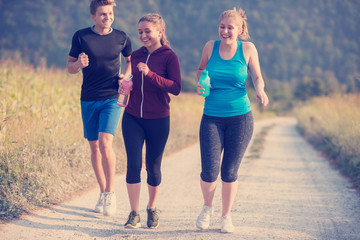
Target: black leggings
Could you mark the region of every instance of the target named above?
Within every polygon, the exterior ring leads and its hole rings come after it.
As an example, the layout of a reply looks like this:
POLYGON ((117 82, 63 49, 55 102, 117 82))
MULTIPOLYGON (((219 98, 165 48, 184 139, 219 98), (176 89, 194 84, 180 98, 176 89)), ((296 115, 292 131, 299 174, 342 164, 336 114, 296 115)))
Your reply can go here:
POLYGON ((161 181, 161 163, 164 150, 168 138, 170 127, 170 117, 159 119, 144 119, 135 117, 125 112, 124 113, 122 123, 122 130, 127 156, 127 167, 126 182, 132 184, 141 182, 142 156, 142 152, 144 141, 146 144, 146 156, 147 183, 151 186, 158 186, 161 181))
POLYGON ((201 163, 202 170, 201 175, 201 179, 206 182, 214 182, 217 178, 220 171, 221 154, 223 150, 223 159, 221 165, 221 179, 225 182, 235 182, 238 177, 238 170, 242 159, 253 133, 253 117, 251 112, 246 114, 232 117, 215 117, 203 115, 200 127, 200 135, 201 163))

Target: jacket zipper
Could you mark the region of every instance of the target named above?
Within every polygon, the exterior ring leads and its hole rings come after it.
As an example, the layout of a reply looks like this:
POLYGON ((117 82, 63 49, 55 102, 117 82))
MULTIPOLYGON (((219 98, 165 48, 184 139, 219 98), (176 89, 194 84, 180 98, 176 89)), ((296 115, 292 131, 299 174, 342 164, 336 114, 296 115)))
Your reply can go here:
MULTIPOLYGON (((142 97, 141 104, 140 113, 140 117, 143 118, 143 111, 144 95, 144 73, 142 73, 142 83, 141 87, 142 97)), ((148 64, 149 56, 150 58, 151 53, 149 53, 146 60, 145 64, 148 64)))

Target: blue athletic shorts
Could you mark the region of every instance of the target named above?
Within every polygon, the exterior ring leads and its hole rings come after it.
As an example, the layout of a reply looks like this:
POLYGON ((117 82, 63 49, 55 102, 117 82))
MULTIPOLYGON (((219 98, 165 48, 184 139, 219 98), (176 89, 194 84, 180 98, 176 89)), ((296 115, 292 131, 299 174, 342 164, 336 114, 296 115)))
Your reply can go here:
POLYGON ((81 111, 83 123, 84 133, 84 137, 89 141, 94 141, 98 140, 99 132, 112 133, 114 136, 118 125, 121 114, 122 108, 117 105, 117 99, 115 98, 113 99, 109 99, 102 101, 81 101, 81 111))

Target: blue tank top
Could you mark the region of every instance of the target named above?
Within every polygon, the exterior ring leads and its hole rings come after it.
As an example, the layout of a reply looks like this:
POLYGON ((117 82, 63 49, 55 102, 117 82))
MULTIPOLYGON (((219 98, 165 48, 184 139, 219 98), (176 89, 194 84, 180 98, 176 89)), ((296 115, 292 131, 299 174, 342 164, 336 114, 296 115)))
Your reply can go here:
POLYGON ((242 46, 243 42, 238 40, 238 47, 237 51, 232 59, 226 60, 222 59, 219 52, 220 39, 214 42, 213 51, 206 68, 208 71, 210 79, 211 87, 209 96, 205 98, 204 111, 204 115, 219 117, 230 117, 245 114, 251 111, 250 103, 246 88, 246 81, 248 74, 248 67, 243 53, 242 46))

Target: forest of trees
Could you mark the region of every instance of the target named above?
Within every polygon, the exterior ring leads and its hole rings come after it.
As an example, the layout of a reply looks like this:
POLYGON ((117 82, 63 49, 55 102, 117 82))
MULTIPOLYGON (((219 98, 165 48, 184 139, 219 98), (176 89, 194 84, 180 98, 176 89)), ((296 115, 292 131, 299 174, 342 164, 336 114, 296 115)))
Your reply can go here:
MULTIPOLYGON (((158 12, 163 16, 167 25, 167 35, 172 47, 179 57, 184 80, 195 81, 195 72, 198 66, 204 44, 211 39, 217 39, 218 17, 222 11, 236 7, 241 7, 246 11, 251 39, 257 47, 263 74, 268 86, 271 90, 273 99, 297 98, 303 100, 316 95, 324 95, 334 92, 360 92, 360 0, 303 0, 299 1, 283 0, 183 0, 179 1, 165 0, 118 0, 115 10, 115 20, 113 27, 123 30, 131 37, 134 50, 141 46, 137 36, 137 21, 146 12, 158 12)), ((88 27, 93 23, 89 15, 89 0, 64 0, 58 1, 34 0, 22 0, 14 1, 0 0, 1 33, 0 38, 0 54, 2 58, 9 56, 21 59, 35 65, 42 64, 63 69, 66 63, 72 36, 77 29, 88 27)))

